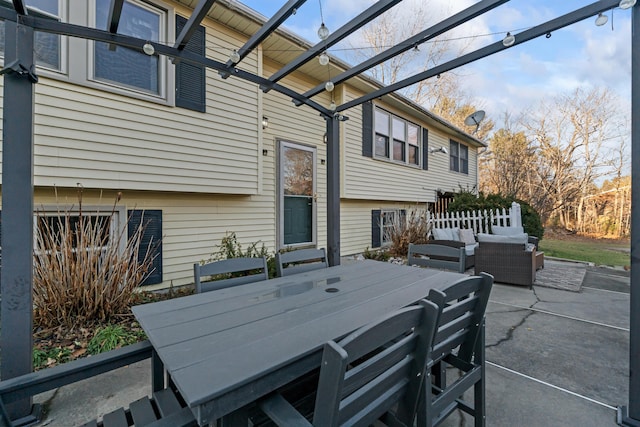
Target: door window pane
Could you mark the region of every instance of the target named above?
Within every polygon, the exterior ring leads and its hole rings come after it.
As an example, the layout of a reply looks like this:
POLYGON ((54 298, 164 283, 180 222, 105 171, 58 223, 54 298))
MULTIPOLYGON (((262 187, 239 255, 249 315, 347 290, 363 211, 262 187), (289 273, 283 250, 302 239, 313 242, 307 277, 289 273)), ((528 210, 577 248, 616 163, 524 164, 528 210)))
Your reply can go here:
POLYGON ((283 173, 284 195, 294 195, 313 196, 313 152, 287 147, 283 147, 283 173))
MULTIPOLYGON (((114 51, 110 51, 107 43, 95 42, 94 63, 94 78, 117 83, 155 94, 160 94, 160 61, 158 56, 150 56, 135 50, 119 47, 114 51)), ((161 31, 164 19, 163 13, 159 10, 153 10, 138 3, 125 1, 118 30, 119 33, 151 41, 162 40, 161 31)), ((96 0, 96 28, 106 30, 109 10, 110 0, 96 0)))

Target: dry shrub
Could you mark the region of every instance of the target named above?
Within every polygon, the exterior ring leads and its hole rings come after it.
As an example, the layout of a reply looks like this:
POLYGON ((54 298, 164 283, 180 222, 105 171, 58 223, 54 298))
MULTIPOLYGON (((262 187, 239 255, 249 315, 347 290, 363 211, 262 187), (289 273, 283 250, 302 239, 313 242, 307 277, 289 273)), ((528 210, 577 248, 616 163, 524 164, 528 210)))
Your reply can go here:
POLYGON ((388 252, 391 257, 406 257, 408 252, 409 243, 420 244, 426 243, 428 239, 428 235, 432 227, 432 223, 427 220, 424 210, 410 209, 403 215, 394 215, 391 220, 390 226, 385 228, 385 240, 391 242, 388 252))
POLYGON ((52 217, 39 210, 36 217, 33 300, 35 325, 42 328, 49 328, 63 325, 68 326, 96 322, 104 322, 128 311, 135 290, 151 271, 153 258, 152 244, 148 246, 142 262, 137 261, 145 221, 127 239, 127 226, 113 233, 109 231, 120 197, 119 193, 110 213, 100 216, 83 213, 81 191, 79 191, 79 205, 77 210, 58 208, 58 215, 52 217), (120 251, 121 243, 125 250, 120 251))

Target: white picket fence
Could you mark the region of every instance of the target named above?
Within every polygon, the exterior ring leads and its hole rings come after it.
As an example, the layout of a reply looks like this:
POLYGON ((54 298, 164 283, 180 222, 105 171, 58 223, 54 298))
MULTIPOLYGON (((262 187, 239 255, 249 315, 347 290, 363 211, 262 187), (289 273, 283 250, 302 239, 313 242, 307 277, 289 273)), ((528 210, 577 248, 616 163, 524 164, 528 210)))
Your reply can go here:
POLYGON ((492 211, 490 210, 447 213, 441 213, 433 214, 427 211, 427 219, 433 224, 433 228, 465 228, 472 229, 474 234, 483 233, 490 233, 490 225, 503 226, 522 226, 521 213, 521 208, 518 203, 513 202, 511 208, 492 211))

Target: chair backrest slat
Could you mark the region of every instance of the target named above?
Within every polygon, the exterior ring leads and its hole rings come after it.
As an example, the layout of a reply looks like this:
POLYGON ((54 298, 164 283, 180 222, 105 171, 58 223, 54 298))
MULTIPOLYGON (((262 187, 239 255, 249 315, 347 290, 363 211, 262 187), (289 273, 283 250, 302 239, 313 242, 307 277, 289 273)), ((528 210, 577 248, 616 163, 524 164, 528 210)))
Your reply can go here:
POLYGON ((466 362, 470 362, 485 312, 493 282, 493 276, 484 273, 477 276, 461 279, 443 290, 431 290, 428 299, 444 309, 440 316, 431 357, 435 362, 458 348, 457 357, 466 362))
POLYGON ((197 293, 212 291, 268 279, 268 269, 265 257, 254 258, 252 257, 234 258, 212 262, 204 265, 194 264, 194 280, 197 293), (232 275, 232 277, 219 279, 219 280, 202 281, 202 278, 206 278, 218 275, 226 275, 228 274, 232 275), (239 276, 233 277, 236 274, 240 274, 239 276))
POLYGON ((318 249, 310 248, 308 249, 303 249, 276 254, 276 266, 277 274, 279 277, 291 275, 328 267, 326 252, 324 248, 318 249))
POLYGON ((448 306, 444 307, 443 311, 440 318, 440 324, 443 325, 448 323, 467 312, 472 311, 478 303, 478 295, 474 295, 469 298, 457 301, 448 306))
POLYGON ((423 299, 420 304, 402 309, 349 335, 338 343, 331 341, 326 344, 324 350, 313 421, 314 426, 369 425, 394 406, 398 405, 397 417, 410 425, 418 407, 428 350, 431 346, 441 306, 423 299))

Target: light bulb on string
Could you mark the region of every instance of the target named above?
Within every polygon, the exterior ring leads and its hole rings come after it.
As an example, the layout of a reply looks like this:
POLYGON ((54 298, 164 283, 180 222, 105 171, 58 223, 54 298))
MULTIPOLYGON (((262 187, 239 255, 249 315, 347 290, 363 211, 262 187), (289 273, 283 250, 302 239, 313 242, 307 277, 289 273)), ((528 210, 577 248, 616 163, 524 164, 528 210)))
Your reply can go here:
POLYGON ((509 47, 513 45, 515 42, 515 36, 513 36, 509 31, 502 42, 505 47, 509 47))
POLYGON ((334 90, 335 86, 333 82, 331 81, 327 81, 325 84, 325 90, 328 92, 332 92, 334 90))
POLYGON ((150 56, 154 54, 155 53, 155 49, 153 45, 149 42, 146 42, 143 46, 143 52, 148 55, 150 56))
POLYGON ((608 17, 602 13, 601 14, 600 12, 595 21, 595 25, 598 26, 604 26, 608 21, 608 17))
POLYGON ((329 106, 329 108, 331 111, 335 111, 337 107, 337 106, 334 100, 332 100, 329 106))
POLYGON ((241 58, 240 59, 240 54, 238 53, 236 49, 234 49, 231 53, 229 57, 229 60, 233 63, 235 64, 239 62, 241 58))
POLYGON ((324 22, 322 22, 317 32, 318 37, 323 41, 327 39, 330 33, 329 29, 325 26, 324 22))
POLYGON ((321 53, 318 58, 320 65, 325 66, 328 64, 329 64, 330 59, 326 52, 321 53))

